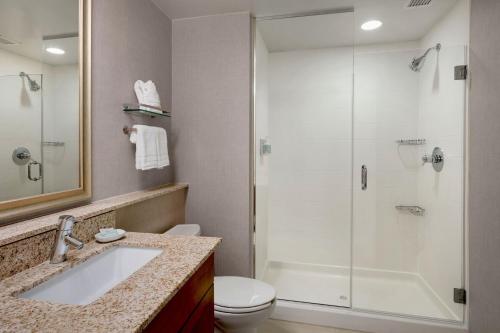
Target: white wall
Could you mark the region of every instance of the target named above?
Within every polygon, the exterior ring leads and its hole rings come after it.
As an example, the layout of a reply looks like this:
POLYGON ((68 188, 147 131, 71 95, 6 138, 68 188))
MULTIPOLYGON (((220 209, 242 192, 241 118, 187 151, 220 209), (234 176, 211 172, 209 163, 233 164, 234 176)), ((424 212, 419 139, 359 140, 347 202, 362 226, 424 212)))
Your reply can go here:
POLYGON ((262 278, 268 258, 268 197, 269 161, 270 155, 260 155, 260 138, 269 138, 269 133, 268 76, 268 58, 269 54, 259 30, 256 31, 255 48, 256 52, 255 57, 255 108, 255 149, 256 213, 255 220, 256 218, 255 251, 255 275, 257 279, 262 278))
POLYGON ((65 146, 51 146, 47 145, 43 147, 44 179, 44 193, 74 189, 79 186, 79 71, 77 65, 62 65, 60 66, 49 66, 43 78, 44 93, 43 126, 43 141, 50 142, 63 142, 65 146))
MULTIPOLYGON (((269 58, 270 88, 269 99, 270 136, 274 151, 270 157, 269 194, 269 260, 350 266, 350 233, 351 181, 352 77, 353 55, 351 48, 270 53, 269 58)), ((417 137, 418 99, 418 75, 408 70, 408 60, 417 54, 418 43, 405 43, 358 48, 354 60, 355 81, 354 118, 354 186, 353 265, 361 267, 416 272, 418 248, 418 217, 399 213, 393 208, 398 204, 411 205, 417 202, 416 181, 420 152, 396 145, 395 139, 417 137), (369 185, 367 191, 360 191, 360 169, 362 164, 368 165, 369 185)))
POLYGON ((0 49, 0 107, 0 168, 1 172, 0 183, 0 200, 4 200, 34 195, 41 193, 41 182, 32 182, 27 179, 27 166, 17 166, 12 160, 12 151, 18 147, 28 148, 34 159, 41 161, 40 139, 41 135, 41 90, 34 92, 30 91, 27 81, 18 76, 22 70, 27 73, 40 84, 43 67, 40 62, 5 51, 0 49))
POLYGON ((357 267, 416 272, 418 247, 417 241, 419 217, 396 211, 396 205, 415 205, 417 200, 416 179, 419 162, 419 151, 414 146, 399 146, 395 141, 399 139, 417 138, 418 100, 418 75, 408 69, 409 60, 418 53, 416 43, 406 43, 357 48, 354 67, 355 74, 354 113, 354 183, 353 242, 353 265, 357 267), (366 165, 368 169, 368 187, 366 191, 361 190, 361 165, 366 165))
POLYGON ((270 157, 269 186, 269 260, 345 266, 350 264, 351 146, 352 65, 353 57, 352 48, 337 48, 273 53, 269 53, 269 128, 273 151, 270 157))
POLYGON ((419 273, 458 318, 463 317, 463 306, 453 302, 453 288, 463 287, 463 236, 464 150, 465 86, 465 81, 455 81, 453 76, 454 66, 466 64, 466 51, 465 47, 468 43, 468 2, 464 0, 458 2, 454 9, 435 26, 421 42, 422 50, 438 42, 443 44, 438 56, 434 53, 430 54, 420 74, 419 91, 419 136, 427 139, 426 152, 431 153, 433 147, 441 147, 445 155, 445 161, 443 171, 437 174, 429 164, 420 168, 418 174, 418 201, 426 210, 426 216, 419 225, 419 273))

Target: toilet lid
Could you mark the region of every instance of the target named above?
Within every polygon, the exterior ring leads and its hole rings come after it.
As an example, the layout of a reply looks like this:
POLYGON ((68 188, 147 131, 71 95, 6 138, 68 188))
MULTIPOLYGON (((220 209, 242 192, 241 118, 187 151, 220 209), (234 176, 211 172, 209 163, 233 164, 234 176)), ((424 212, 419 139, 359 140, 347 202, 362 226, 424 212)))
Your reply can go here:
POLYGON ((272 302, 262 305, 254 307, 242 307, 238 308, 234 307, 225 307, 217 305, 214 305, 214 310, 217 312, 230 313, 237 314, 241 314, 255 312, 267 309, 268 308, 273 304, 272 302))
POLYGON ((164 234, 171 235, 177 235, 194 236, 198 236, 201 234, 201 230, 200 225, 196 224, 178 224, 164 233, 164 234))
POLYGON ((229 308, 244 308, 257 307, 269 303, 275 299, 276 293, 272 286, 264 282, 249 278, 228 276, 222 276, 220 277, 215 277, 215 281, 214 283, 215 289, 214 302, 217 306, 229 308))

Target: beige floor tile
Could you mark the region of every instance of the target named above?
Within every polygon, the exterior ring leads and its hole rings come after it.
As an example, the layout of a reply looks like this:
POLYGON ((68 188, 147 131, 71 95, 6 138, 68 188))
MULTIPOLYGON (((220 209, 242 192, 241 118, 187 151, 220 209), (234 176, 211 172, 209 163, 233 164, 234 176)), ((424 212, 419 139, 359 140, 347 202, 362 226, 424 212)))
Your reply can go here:
POLYGON ((354 331, 328 327, 316 326, 299 323, 285 321, 271 320, 269 319, 258 329, 258 333, 364 333, 362 332, 354 331))

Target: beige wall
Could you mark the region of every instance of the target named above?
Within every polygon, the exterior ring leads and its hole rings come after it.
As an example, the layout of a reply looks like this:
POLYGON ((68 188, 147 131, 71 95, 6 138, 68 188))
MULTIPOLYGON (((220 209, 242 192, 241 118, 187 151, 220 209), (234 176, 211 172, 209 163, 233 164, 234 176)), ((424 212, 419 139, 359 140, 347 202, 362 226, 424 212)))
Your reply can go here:
POLYGON ((93 198, 95 200, 171 182, 173 178, 172 168, 144 172, 135 170, 135 148, 122 132, 123 125, 142 124, 165 127, 169 133, 170 119, 132 117, 121 111, 122 103, 137 101, 132 86, 137 79, 152 80, 156 83, 164 109, 170 109, 171 103, 171 21, 149 0, 93 0, 92 31, 92 164, 93 198))
POLYGON ((187 202, 187 222, 200 224, 205 235, 223 237, 223 241, 216 254, 216 274, 249 276, 252 271, 250 221, 250 90, 251 68, 251 23, 249 13, 238 13, 177 20, 173 20, 173 40, 172 65, 173 71, 172 94, 173 113, 172 128, 173 132, 175 177, 176 181, 189 183, 190 187, 187 202))
POLYGON ((470 182, 469 199, 470 299, 470 333, 491 333, 500 332, 500 185, 499 173, 500 159, 500 36, 500 2, 496 0, 472 0, 471 33, 471 47, 470 58, 472 87, 471 85, 469 132, 470 139, 469 156, 469 178, 470 182))

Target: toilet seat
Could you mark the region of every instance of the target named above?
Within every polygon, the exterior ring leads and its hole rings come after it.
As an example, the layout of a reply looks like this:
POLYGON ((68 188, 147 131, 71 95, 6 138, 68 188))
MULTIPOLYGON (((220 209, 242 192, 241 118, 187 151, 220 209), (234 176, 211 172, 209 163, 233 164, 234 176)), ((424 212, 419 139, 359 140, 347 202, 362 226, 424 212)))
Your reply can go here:
POLYGON ((216 326, 225 332, 240 333, 256 332, 257 327, 264 321, 270 317, 276 306, 276 292, 272 286, 264 282, 249 278, 229 276, 223 276, 219 277, 215 277, 214 286, 214 314, 216 322, 216 326))
POLYGON ((257 311, 270 306, 270 305, 276 297, 276 293, 273 287, 266 283, 253 279, 243 277, 227 276, 222 276, 220 277, 215 277, 214 286, 214 291, 215 297, 214 301, 215 307, 220 309, 225 312, 240 313, 245 313, 257 311))
POLYGON ((217 305, 214 305, 214 309, 218 312, 222 312, 232 314, 242 314, 255 312, 267 309, 268 307, 272 306, 273 302, 270 302, 259 306, 243 308, 235 308, 225 307, 217 305))

